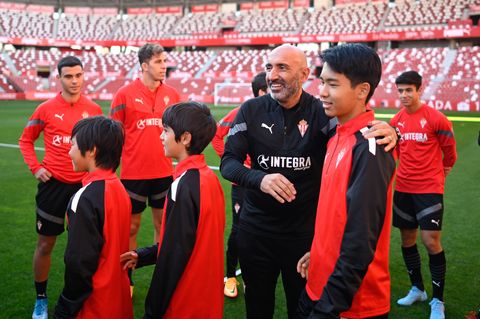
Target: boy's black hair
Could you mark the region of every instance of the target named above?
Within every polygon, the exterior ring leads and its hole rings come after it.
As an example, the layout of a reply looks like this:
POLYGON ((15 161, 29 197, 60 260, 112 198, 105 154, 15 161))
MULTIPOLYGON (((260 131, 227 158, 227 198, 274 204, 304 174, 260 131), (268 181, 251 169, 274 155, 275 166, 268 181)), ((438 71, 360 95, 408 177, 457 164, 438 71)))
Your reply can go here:
POLYGON ((73 56, 66 56, 61 59, 57 66, 57 68, 59 76, 61 76, 61 71, 63 67, 71 67, 79 65, 83 70, 83 66, 81 62, 77 57, 73 56))
POLYGON ((361 83, 366 82, 370 84, 370 90, 367 96, 366 103, 369 101, 380 81, 382 72, 382 68, 381 61, 377 53, 371 48, 365 45, 356 43, 350 43, 336 46, 323 51, 320 55, 321 60, 329 66, 333 71, 344 75, 350 80, 352 88, 361 83))
POLYGON ((78 147, 83 157, 87 151, 96 150, 95 157, 96 166, 100 168, 115 171, 118 167, 120 163, 120 159, 124 142, 124 132, 123 125, 119 122, 101 115, 83 119, 76 123, 72 131, 72 138, 75 138, 78 147))
POLYGON ((266 76, 266 72, 263 71, 254 76, 251 83, 252 89, 252 91, 254 95, 254 97, 258 97, 259 95, 259 91, 261 90, 265 92, 267 91, 268 85, 267 87, 266 76))
POLYGON ((163 47, 158 44, 154 44, 148 43, 144 45, 143 45, 138 52, 138 59, 141 66, 143 62, 148 63, 151 58, 156 55, 159 54, 163 53, 165 51, 163 47))
POLYGON ((411 85, 415 85, 417 91, 419 90, 422 84, 422 77, 418 72, 414 71, 406 71, 401 74, 396 78, 395 83, 396 85, 403 84, 411 85))
POLYGON ((194 155, 201 154, 205 148, 212 140, 216 132, 216 122, 211 113, 209 108, 205 104, 191 101, 187 102, 178 103, 169 107, 164 111, 162 119, 163 126, 171 128, 175 134, 175 140, 179 143, 182 133, 189 132, 191 136, 191 141, 187 151, 189 155, 194 155))

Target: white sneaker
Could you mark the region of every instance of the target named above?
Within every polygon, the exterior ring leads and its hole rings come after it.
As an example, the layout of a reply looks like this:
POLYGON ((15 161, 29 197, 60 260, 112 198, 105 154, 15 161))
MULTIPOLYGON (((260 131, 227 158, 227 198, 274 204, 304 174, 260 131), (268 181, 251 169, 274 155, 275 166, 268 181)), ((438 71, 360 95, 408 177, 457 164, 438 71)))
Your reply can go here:
POLYGON ((48 299, 44 298, 45 299, 37 299, 35 304, 34 311, 32 315, 32 319, 48 319, 48 299))
POLYGON ((402 298, 397 300, 397 304, 404 306, 409 306, 418 301, 426 301, 427 299, 427 295, 426 291, 422 291, 417 288, 416 286, 412 286, 412 287, 406 296, 402 298))
POLYGON ((433 298, 429 304, 431 306, 431 310, 430 319, 445 319, 444 310, 445 312, 444 302, 443 302, 436 298, 433 298))

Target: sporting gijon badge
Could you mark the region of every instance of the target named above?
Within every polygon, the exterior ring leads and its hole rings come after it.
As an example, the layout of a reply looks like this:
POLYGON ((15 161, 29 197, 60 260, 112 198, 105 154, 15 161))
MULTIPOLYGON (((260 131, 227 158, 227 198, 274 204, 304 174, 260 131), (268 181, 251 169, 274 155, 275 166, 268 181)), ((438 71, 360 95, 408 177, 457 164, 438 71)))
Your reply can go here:
POLYGON ((297 126, 302 137, 303 138, 307 130, 309 125, 308 124, 306 120, 302 119, 297 125, 297 126))

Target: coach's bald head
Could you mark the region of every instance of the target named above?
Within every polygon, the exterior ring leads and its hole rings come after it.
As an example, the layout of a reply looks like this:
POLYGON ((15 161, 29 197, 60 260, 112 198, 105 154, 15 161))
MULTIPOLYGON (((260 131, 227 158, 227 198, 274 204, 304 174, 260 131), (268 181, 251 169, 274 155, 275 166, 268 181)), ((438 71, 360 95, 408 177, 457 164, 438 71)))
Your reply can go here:
POLYGON ((286 108, 290 108, 296 105, 300 99, 302 92, 302 85, 308 78, 310 71, 307 66, 306 56, 302 50, 292 45, 284 44, 272 50, 267 59, 266 70, 266 77, 268 86, 269 86, 272 98, 278 101, 279 104, 286 108))

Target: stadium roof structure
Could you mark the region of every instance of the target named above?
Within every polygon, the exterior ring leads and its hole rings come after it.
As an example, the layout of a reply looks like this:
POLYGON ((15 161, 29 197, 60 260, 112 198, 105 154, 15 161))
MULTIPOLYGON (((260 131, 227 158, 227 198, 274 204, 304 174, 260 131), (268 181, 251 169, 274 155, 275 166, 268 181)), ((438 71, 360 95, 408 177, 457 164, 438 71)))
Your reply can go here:
POLYGON ((132 0, 59 0, 29 0, 25 1, 6 0, 9 2, 42 5, 52 5, 56 7, 74 6, 91 7, 118 7, 116 8, 145 7, 170 6, 176 6, 176 5, 184 7, 201 4, 218 4, 227 3, 260 2, 257 0, 237 0, 233 1, 223 0, 146 0, 142 1, 132 0))

